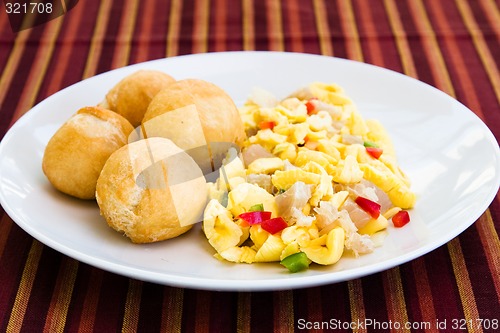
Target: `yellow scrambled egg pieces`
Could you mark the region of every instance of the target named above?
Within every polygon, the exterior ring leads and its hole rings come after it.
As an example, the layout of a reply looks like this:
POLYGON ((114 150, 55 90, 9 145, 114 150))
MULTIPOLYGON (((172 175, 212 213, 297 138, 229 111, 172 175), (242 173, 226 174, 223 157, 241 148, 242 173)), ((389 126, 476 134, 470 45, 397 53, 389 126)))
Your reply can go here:
POLYGON ((218 258, 233 262, 247 263, 279 261, 292 254, 303 251, 312 262, 322 265, 335 264, 347 250, 357 255, 373 251, 374 245, 369 236, 387 228, 388 220, 400 210, 413 208, 417 197, 410 189, 409 179, 399 168, 391 141, 383 126, 377 121, 363 119, 352 102, 338 85, 318 82, 296 92, 283 100, 270 105, 260 105, 258 96, 250 98, 240 110, 248 136, 239 154, 233 150, 228 155, 221 170, 221 177, 210 187, 211 199, 205 210, 203 229, 218 258), (273 234, 263 229, 260 224, 250 224, 238 217, 258 205, 271 214, 272 219, 279 216, 284 218, 288 226, 273 234), (353 202, 361 187, 364 196, 383 201, 381 195, 387 197, 386 203, 381 203, 385 211, 376 218, 371 217, 359 210, 353 202), (367 143, 380 149, 382 153, 379 157, 371 155, 366 148, 367 143), (261 152, 254 156, 244 156, 251 146, 261 152))

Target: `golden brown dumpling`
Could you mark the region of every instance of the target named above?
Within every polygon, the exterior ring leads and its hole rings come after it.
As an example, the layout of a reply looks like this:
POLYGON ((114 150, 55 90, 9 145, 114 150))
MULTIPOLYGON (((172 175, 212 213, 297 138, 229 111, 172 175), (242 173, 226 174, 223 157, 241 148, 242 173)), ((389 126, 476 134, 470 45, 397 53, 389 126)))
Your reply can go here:
POLYGON ((91 199, 95 198, 96 183, 102 168, 110 155, 128 142, 128 137, 133 130, 132 125, 124 118, 115 112, 94 106, 82 108, 60 127, 49 141, 45 150, 42 162, 42 168, 44 173, 53 186, 62 192, 81 199, 91 199))
POLYGON ((162 89, 169 84, 176 80, 169 75, 160 71, 152 70, 140 70, 124 78, 111 89, 106 96, 107 104, 103 105, 123 116, 135 127, 140 125, 148 106, 154 96, 162 89))
POLYGON ((207 198, 207 187, 205 179, 200 169, 190 156, 168 139, 156 137, 137 141, 124 146, 110 156, 104 167, 97 183, 96 197, 101 214, 112 228, 123 233, 135 243, 147 243, 165 240, 181 235, 190 229, 194 223, 201 221, 207 198))
POLYGON ((233 100, 224 90, 212 83, 197 79, 186 79, 171 83, 157 94, 151 102, 143 119, 142 130, 145 137, 152 137, 157 136, 169 138, 193 157, 205 173, 216 170, 220 165, 222 159, 230 146, 241 144, 245 138, 244 126, 237 108, 233 100))

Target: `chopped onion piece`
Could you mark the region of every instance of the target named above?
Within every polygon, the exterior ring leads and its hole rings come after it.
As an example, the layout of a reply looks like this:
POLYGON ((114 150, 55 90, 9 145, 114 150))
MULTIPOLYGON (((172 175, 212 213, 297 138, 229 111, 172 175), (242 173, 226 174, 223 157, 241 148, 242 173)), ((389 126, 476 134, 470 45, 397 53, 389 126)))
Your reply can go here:
POLYGON ((242 152, 242 157, 245 164, 245 166, 247 166, 257 159, 262 158, 266 158, 275 157, 273 154, 268 151, 262 146, 259 144, 252 144, 242 152))
POLYGON ((374 243, 371 238, 367 235, 361 235, 358 233, 352 233, 347 235, 345 245, 346 249, 352 250, 356 257, 362 254, 373 252, 375 247, 374 243))
POLYGON ((309 216, 305 215, 302 211, 294 207, 293 206, 291 210, 292 212, 290 218, 290 223, 293 224, 300 226, 310 226, 312 223, 316 218, 313 216, 309 216))
POLYGON ((275 197, 275 201, 277 205, 278 211, 278 215, 283 217, 288 220, 292 214, 292 208, 296 208, 301 210, 306 205, 308 201, 312 196, 311 185, 307 185, 303 182, 299 181, 292 185, 289 189, 283 193, 275 197))

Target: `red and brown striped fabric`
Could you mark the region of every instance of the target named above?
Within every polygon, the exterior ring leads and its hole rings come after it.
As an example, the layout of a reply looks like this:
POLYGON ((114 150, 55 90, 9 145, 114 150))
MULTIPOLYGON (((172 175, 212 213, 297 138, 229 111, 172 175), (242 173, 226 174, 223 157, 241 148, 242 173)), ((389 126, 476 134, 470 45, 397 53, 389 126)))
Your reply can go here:
MULTIPOLYGON (((35 104, 61 89, 96 74, 138 62, 184 54, 232 50, 267 50, 305 52, 358 60, 388 68, 422 80, 451 95, 470 108, 490 127, 496 138, 500 138, 500 2, 496 0, 190 0, 112 1, 82 0, 67 14, 45 24, 17 33, 12 33, 4 6, 0 6, 0 131, 2 137, 13 123, 35 104)), ((76 261, 57 252, 35 240, 16 225, 2 209, 0 225, 0 331, 17 332, 108 332, 112 331, 213 332, 292 332, 323 323, 316 331, 326 331, 337 326, 352 326, 338 331, 371 332, 430 332, 443 331, 493 332, 500 323, 500 199, 498 193, 488 210, 460 236, 422 257, 384 272, 346 282, 312 288, 271 292, 217 292, 183 289, 143 282, 116 275, 76 261), (422 329, 397 328, 390 323, 431 323, 422 329), (382 328, 364 325, 371 322, 382 328)))

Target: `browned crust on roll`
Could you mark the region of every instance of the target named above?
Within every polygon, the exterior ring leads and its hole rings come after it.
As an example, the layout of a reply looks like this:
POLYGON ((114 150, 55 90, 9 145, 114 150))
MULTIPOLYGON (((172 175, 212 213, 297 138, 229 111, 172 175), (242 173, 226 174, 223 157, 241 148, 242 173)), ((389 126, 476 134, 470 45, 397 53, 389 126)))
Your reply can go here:
MULTIPOLYGON (((180 132, 173 135, 171 130, 168 131, 170 135, 164 135, 181 146, 183 146, 178 142, 185 141, 187 137, 201 135, 197 132, 200 127, 197 122, 201 124, 204 140, 211 150, 210 144, 229 143, 240 145, 244 140, 246 136, 243 123, 238 110, 234 102, 226 92, 215 84, 203 80, 195 79, 185 79, 174 82, 170 84, 162 90, 153 98, 143 119, 143 125, 168 112, 177 111, 193 105, 196 109, 198 119, 186 117, 174 117, 170 120, 179 124, 171 123, 172 127, 178 126, 182 127, 186 126, 180 122, 192 122, 192 132, 180 132)), ((210 151, 210 158, 214 158, 221 153, 216 152, 210 151)), ((154 133, 153 136, 163 136, 160 130, 160 133, 154 133)), ((146 136, 150 136, 145 129, 146 136)), ((223 150, 227 151, 227 147, 223 150)), ((212 168, 214 163, 212 160, 212 168)))
POLYGON ((168 139, 162 138, 150 138, 131 143, 117 150, 107 161, 97 182, 96 197, 102 215, 110 227, 123 233, 135 243, 149 243, 176 237, 191 229, 193 223, 199 222, 194 217, 201 215, 206 203, 206 183, 199 168, 190 157, 168 139), (168 173, 175 173, 179 171, 191 174, 194 180, 188 183, 178 184, 184 192, 182 196, 174 198, 176 194, 169 183, 168 173), (179 216, 188 214, 190 220, 182 226, 179 216), (177 163, 171 163, 171 159, 182 155, 182 159, 176 159, 177 163))
POLYGON ((153 98, 158 92, 169 84, 176 80, 169 75, 160 71, 152 70, 140 70, 124 78, 111 89, 106 96, 107 107, 112 110, 123 116, 135 127, 139 126, 141 122, 149 104, 153 98))
POLYGON ((62 192, 81 199, 95 199, 95 186, 101 170, 109 156, 115 151, 127 143, 129 134, 133 131, 133 127, 126 119, 112 111, 97 107, 83 107, 66 122, 62 125, 49 141, 46 147, 42 161, 42 170, 52 185, 57 189, 62 192))

